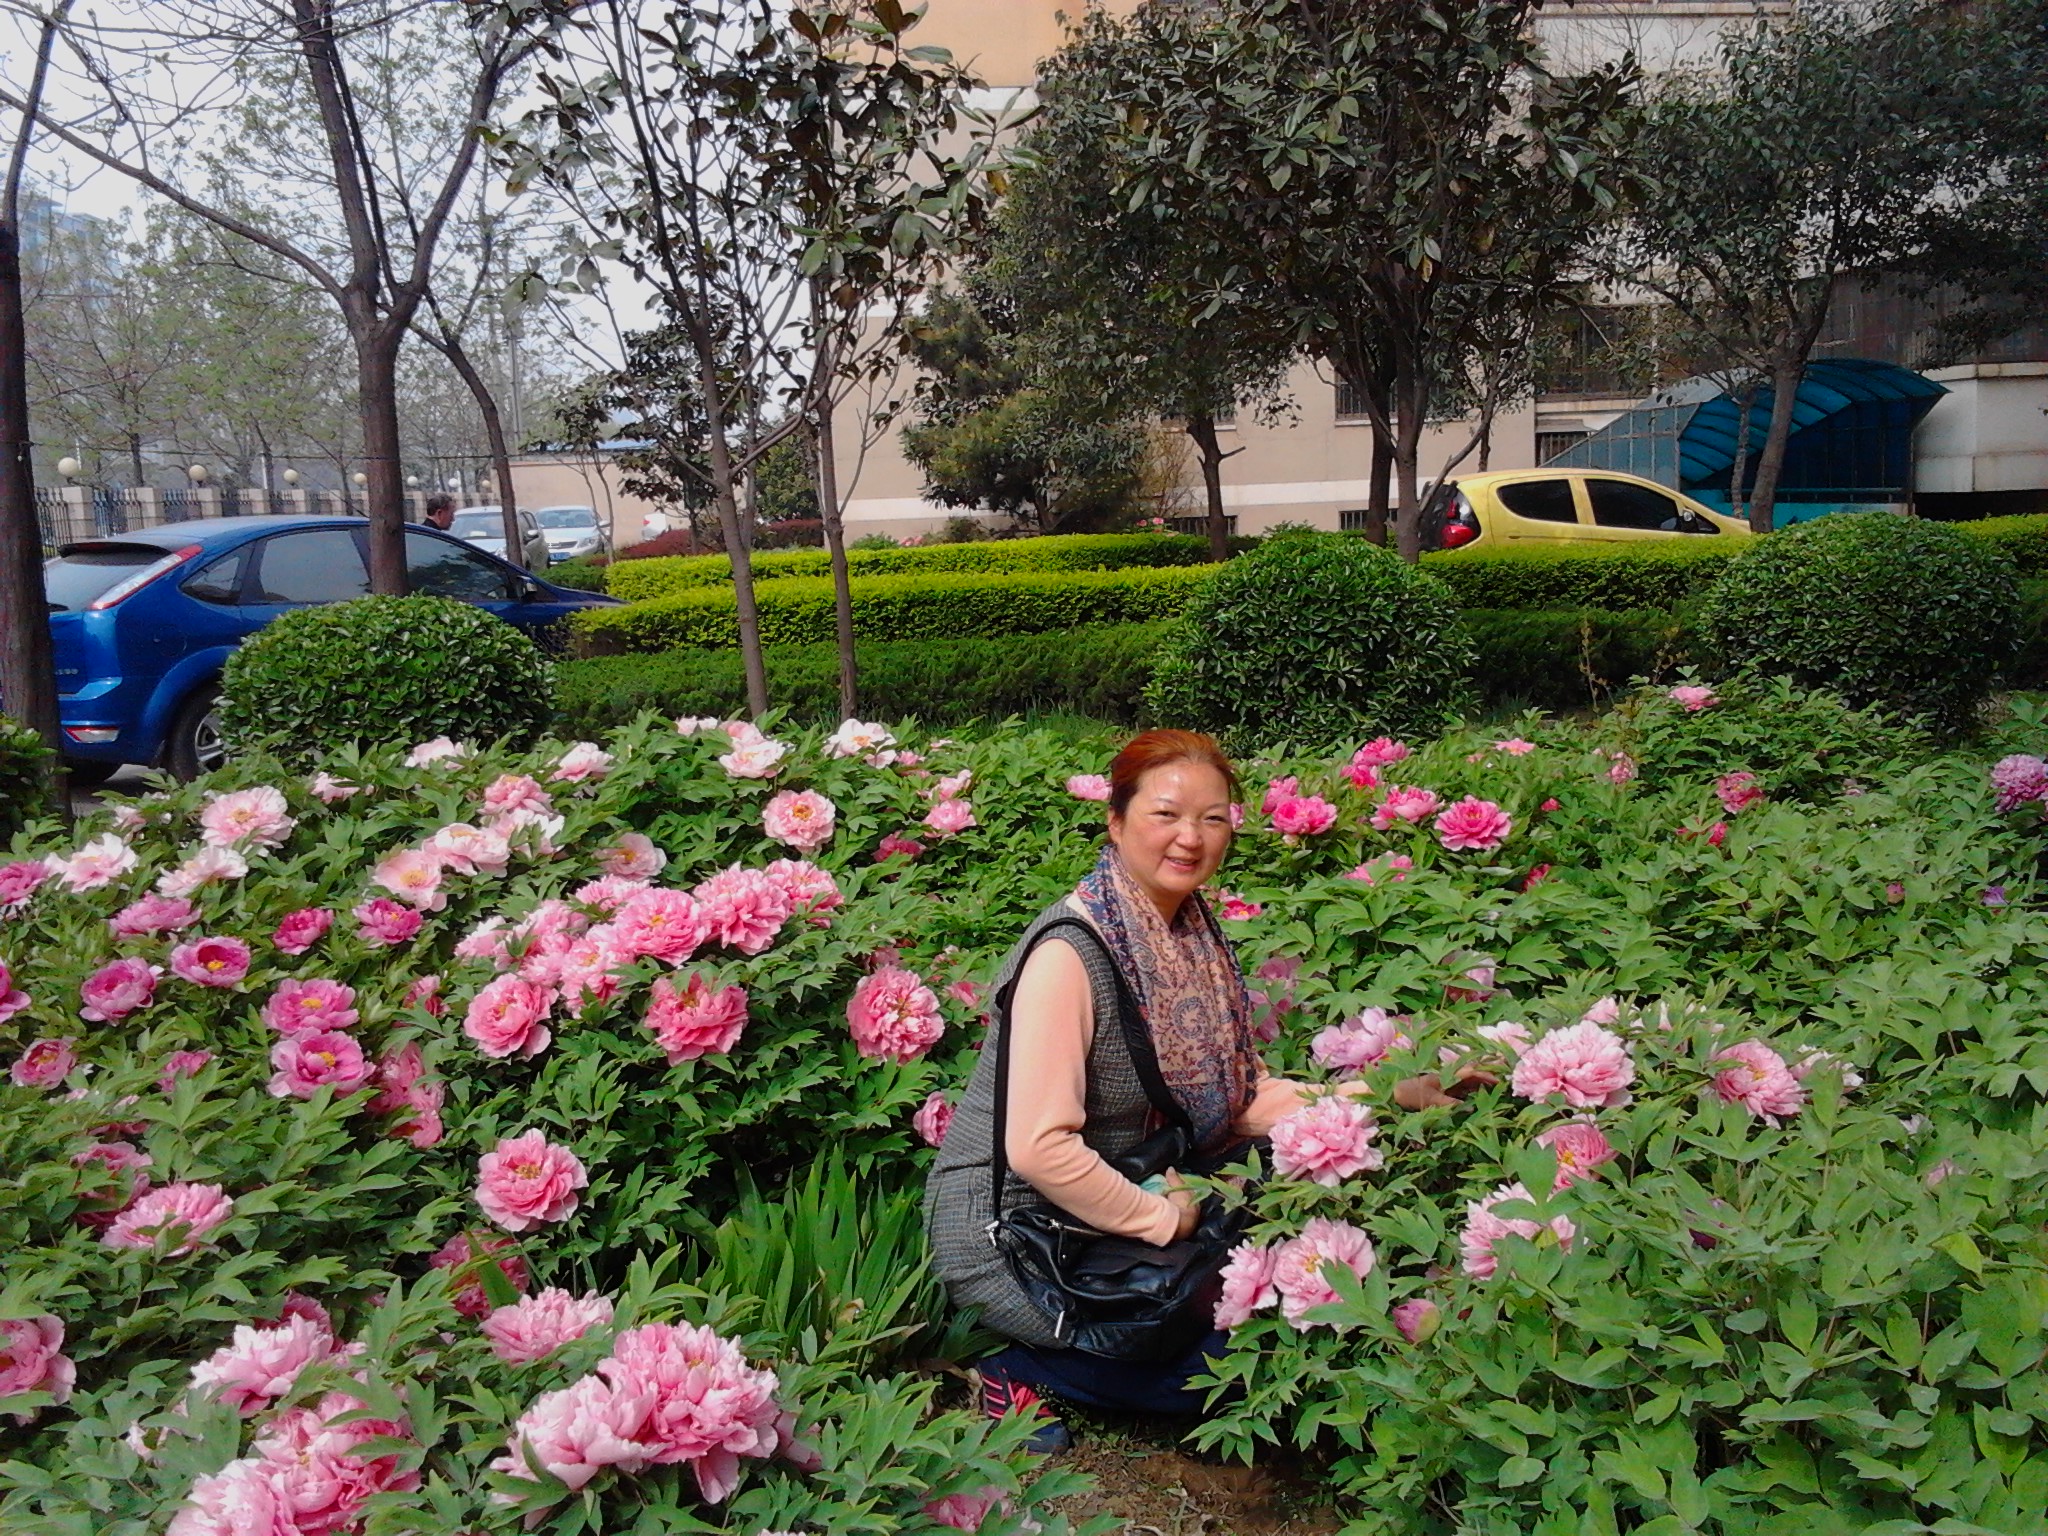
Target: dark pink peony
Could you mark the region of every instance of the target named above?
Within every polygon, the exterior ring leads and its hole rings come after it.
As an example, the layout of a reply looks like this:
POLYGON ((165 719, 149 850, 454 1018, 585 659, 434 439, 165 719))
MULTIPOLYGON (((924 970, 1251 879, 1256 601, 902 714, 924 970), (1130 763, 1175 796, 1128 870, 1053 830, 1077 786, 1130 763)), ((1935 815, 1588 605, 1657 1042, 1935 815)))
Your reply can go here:
POLYGON ((195 904, 183 898, 147 895, 128 905, 108 921, 110 930, 116 937, 147 937, 167 932, 181 931, 199 920, 200 912, 195 904))
POLYGON ((0 914, 6 914, 25 906, 38 888, 53 872, 43 860, 18 860, 0 866, 0 914))
POLYGON ((738 986, 712 987, 700 974, 692 973, 680 987, 666 977, 656 979, 644 1020, 672 1066, 709 1054, 727 1054, 740 1037, 748 1020, 746 992, 738 986))
POLYGON ((194 1076, 213 1059, 213 1053, 205 1050, 179 1050, 166 1057, 160 1070, 158 1080, 160 1088, 167 1093, 171 1092, 176 1082, 183 1078, 194 1076))
POLYGON ((497 977, 476 994, 465 1013, 463 1032, 476 1043, 485 1055, 499 1060, 516 1054, 531 1058, 547 1048, 553 1036, 546 1023, 551 1005, 551 994, 513 973, 497 977))
POLYGON ((69 1037, 60 1039, 50 1038, 39 1039, 30 1044, 9 1068, 9 1077, 16 1086, 32 1088, 52 1088, 62 1084, 78 1063, 69 1037))
MULTIPOLYGON (((47 1393, 58 1406, 69 1400, 75 1383, 75 1365, 62 1351, 65 1330, 63 1322, 54 1315, 41 1314, 32 1318, 0 1321, 0 1398, 32 1392, 47 1393)), ((18 1425, 32 1422, 39 1409, 12 1414, 18 1425)))
POLYGON ((1715 782, 1715 792, 1727 814, 1733 815, 1766 798, 1765 791, 1754 774, 1746 771, 1738 771, 1720 776, 1715 782))
POLYGON ((790 895, 784 884, 761 870, 746 870, 735 864, 700 883, 692 892, 705 921, 710 940, 748 955, 759 955, 773 943, 793 910, 790 895))
POLYGON ((250 946, 240 939, 228 937, 204 937, 175 947, 170 956, 170 971, 183 979, 207 987, 224 988, 236 985, 246 976, 251 962, 250 946))
POLYGON ((530 1284, 530 1273, 524 1258, 516 1252, 504 1252, 515 1247, 512 1238, 467 1230, 454 1235, 428 1260, 431 1268, 453 1270, 451 1293, 456 1311, 466 1317, 481 1318, 492 1309, 478 1271, 487 1263, 495 1262, 506 1283, 516 1292, 524 1294, 530 1284))
POLYGON ((81 987, 81 1018, 95 1022, 115 1022, 145 1006, 152 1000, 160 970, 137 958, 127 958, 108 963, 86 980, 81 987))
POLYGON ((322 908, 308 908, 291 912, 279 922, 272 936, 273 945, 283 954, 295 956, 305 953, 321 940, 329 930, 334 919, 333 911, 322 908))
POLYGON ((1441 846, 1450 851, 1494 852, 1503 844, 1513 829, 1513 821, 1498 804, 1469 795, 1440 812, 1436 821, 1436 831, 1441 846))
POLYGON ((304 980, 286 980, 278 986, 261 1010, 262 1021, 280 1033, 288 1035, 312 1031, 345 1029, 358 1022, 355 989, 337 981, 317 978, 304 980))
POLYGON ((884 966, 859 982, 847 1007, 849 1027, 860 1055, 906 1062, 918 1058, 942 1037, 945 1026, 935 996, 916 973, 896 966, 884 966))
POLYGON ((392 946, 410 941, 420 930, 425 920, 418 909, 404 905, 387 897, 376 897, 353 908, 353 915, 364 938, 374 944, 392 946))
POLYGON ((926 1144, 935 1148, 942 1147, 954 1113, 953 1105, 944 1093, 934 1091, 913 1117, 913 1128, 926 1144))
POLYGON ((549 1142, 539 1130, 528 1130, 515 1137, 501 1139, 495 1150, 481 1157, 476 1198, 487 1217, 514 1234, 568 1218, 580 1205, 579 1191, 587 1186, 587 1174, 580 1161, 567 1148, 549 1142))
POLYGON ((267 1088, 272 1096, 311 1100, 322 1087, 331 1089, 335 1097, 345 1097, 368 1084, 373 1070, 360 1045, 350 1036, 337 1030, 289 1034, 271 1049, 270 1058, 274 1071, 267 1088))
POLYGON ((648 888, 629 898, 614 914, 611 922, 612 946, 624 962, 647 956, 672 966, 688 961, 711 933, 710 915, 692 894, 666 888, 648 888))

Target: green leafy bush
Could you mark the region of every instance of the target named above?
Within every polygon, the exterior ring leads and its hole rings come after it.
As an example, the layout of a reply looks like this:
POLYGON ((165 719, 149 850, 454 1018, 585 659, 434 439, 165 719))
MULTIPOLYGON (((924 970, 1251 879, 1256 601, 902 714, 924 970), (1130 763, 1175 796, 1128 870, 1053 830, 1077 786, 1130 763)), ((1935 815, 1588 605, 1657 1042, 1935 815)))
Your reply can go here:
POLYGON ((1162 646, 1145 702, 1161 723, 1216 731, 1238 746, 1284 742, 1324 744, 1381 733, 1434 735, 1460 700, 1476 653, 1450 594, 1440 582, 1370 543, 1333 536, 1300 536, 1271 542, 1223 567, 1200 592, 1162 646))
MULTIPOLYGON (((1180 535, 1148 533, 1041 536, 1036 538, 878 547, 848 547, 849 571, 853 577, 920 574, 1044 573, 1205 564, 1209 559, 1206 540, 1180 535)), ((628 602, 671 595, 696 588, 729 586, 731 562, 723 555, 623 561, 612 569, 607 590, 628 602)), ((757 555, 751 566, 756 582, 830 575, 828 552, 808 549, 765 552, 757 555)))
MULTIPOLYGON (((851 583, 856 634, 863 640, 939 639, 1038 633, 1084 625, 1140 622, 1175 616, 1214 567, 1193 566, 1043 574, 865 576, 851 583)), ((734 593, 728 586, 685 591, 675 596, 580 612, 572 621, 587 650, 596 654, 661 651, 680 646, 733 647, 739 642, 734 593)), ((834 633, 833 589, 829 579, 791 578, 761 584, 755 594, 764 644, 808 644, 830 640, 834 633)), ((999 545, 962 545, 947 548, 978 551, 999 545)))
POLYGON ((1956 531, 2005 554, 2022 577, 2048 577, 2048 515, 2037 514, 2003 517, 1952 524, 1956 531))
POLYGON ((265 742, 302 761, 345 744, 372 741, 420 742, 441 735, 476 743, 504 739, 527 742, 544 730, 553 713, 553 670, 530 639, 511 626, 471 604, 430 596, 370 597, 286 613, 231 655, 222 678, 222 729, 233 750, 245 751, 265 742))
POLYGON ((1477 654, 1473 683, 1488 706, 1515 703, 1555 710, 1576 709, 1600 703, 1638 677, 1659 678, 1690 662, 1697 641, 1689 613, 1649 609, 1615 612, 1593 609, 1466 610, 1461 613, 1477 654))
POLYGON ((551 565, 543 574, 549 582, 581 591, 604 592, 609 561, 604 556, 582 556, 551 565))
POLYGON ((1999 671, 2012 663, 2019 637, 2019 593, 2010 559, 1946 525, 1875 512, 1833 515, 1790 527, 1752 545, 1716 582, 1701 603, 1702 633, 1723 664, 1789 676, 1803 686, 1834 688, 1854 707, 1875 704, 1906 715, 1923 715, 1943 730, 1966 727, 1999 671))
POLYGON ((1559 545, 1495 552, 1440 551, 1423 555, 1423 567, 1449 587, 1461 607, 1487 609, 1670 609, 1699 594, 1718 577, 1734 554, 1735 544, 1707 544, 1675 539, 1622 545, 1559 545))
MULTIPOLYGON (((1088 627, 1043 634, 934 641, 867 642, 856 647, 862 715, 890 719, 911 717, 945 727, 1036 712, 1065 712, 1133 725, 1164 623, 1088 627)), ((670 716, 733 718, 745 714, 746 691, 739 653, 732 649, 687 649, 644 655, 565 662, 557 670, 562 729, 588 736, 627 723, 646 708, 670 716)), ((764 647, 770 694, 777 706, 805 723, 836 725, 839 715, 838 660, 833 644, 764 647)))
POLYGON ((5 715, 0 715, 0 848, 30 821, 53 810, 46 774, 51 754, 36 733, 5 715))

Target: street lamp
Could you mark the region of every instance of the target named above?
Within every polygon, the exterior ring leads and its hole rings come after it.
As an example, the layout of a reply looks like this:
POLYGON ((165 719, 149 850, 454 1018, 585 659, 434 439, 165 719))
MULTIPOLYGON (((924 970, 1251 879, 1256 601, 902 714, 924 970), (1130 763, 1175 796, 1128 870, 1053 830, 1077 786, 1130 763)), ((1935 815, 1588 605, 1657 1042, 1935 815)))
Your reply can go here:
POLYGON ((297 487, 301 477, 299 472, 294 468, 287 468, 283 473, 282 478, 288 487, 297 487))
POLYGON ((408 475, 406 479, 406 484, 409 489, 416 489, 419 485, 419 477, 416 475, 408 475))
POLYGON ((202 464, 193 464, 186 470, 188 476, 195 485, 203 485, 208 476, 208 468, 202 464))
POLYGON ((367 476, 365 472, 361 471, 357 471, 351 477, 353 484, 359 488, 367 486, 367 476))
POLYGON ((82 472, 82 466, 79 460, 74 457, 66 456, 58 461, 56 468, 59 475, 68 481, 76 478, 82 472))

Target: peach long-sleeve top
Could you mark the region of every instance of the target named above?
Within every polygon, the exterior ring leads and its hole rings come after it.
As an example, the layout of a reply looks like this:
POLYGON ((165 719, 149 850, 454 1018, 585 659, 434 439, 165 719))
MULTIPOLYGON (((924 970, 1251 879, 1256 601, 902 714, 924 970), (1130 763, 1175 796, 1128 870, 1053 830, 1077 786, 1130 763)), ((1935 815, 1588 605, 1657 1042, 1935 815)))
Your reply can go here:
MULTIPOLYGON (((1095 1032, 1091 986, 1079 954, 1066 941, 1051 939, 1037 946, 1019 974, 1010 1010, 1010 1057, 1005 1154, 1011 1168, 1049 1200, 1098 1231, 1133 1237, 1162 1246, 1174 1241, 1179 1219, 1177 1207, 1166 1197, 1150 1193, 1112 1169, 1080 1136, 1085 1119, 1086 1065, 1095 1032)), ((1233 1126, 1234 1135, 1246 1138, 1265 1136, 1276 1122, 1302 1105, 1305 1086, 1261 1072, 1251 1102, 1233 1126)))

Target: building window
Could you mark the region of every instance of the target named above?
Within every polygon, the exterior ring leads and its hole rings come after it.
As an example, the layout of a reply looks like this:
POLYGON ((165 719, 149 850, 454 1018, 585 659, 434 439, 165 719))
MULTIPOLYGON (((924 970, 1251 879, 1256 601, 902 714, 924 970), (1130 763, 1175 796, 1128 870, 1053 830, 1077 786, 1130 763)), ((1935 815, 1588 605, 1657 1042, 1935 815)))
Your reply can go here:
POLYGON ((1364 532, 1368 527, 1370 513, 1367 509, 1346 509, 1339 512, 1339 530, 1345 532, 1364 532))
POLYGON ((1217 409, 1214 415, 1215 424, 1220 428, 1234 428, 1237 423, 1237 405, 1233 402, 1217 409))
MULTIPOLYGON (((1208 533, 1208 518, 1206 514, 1172 517, 1166 519, 1167 526, 1174 532, 1187 535, 1204 536, 1208 533)), ((1238 520, 1235 515, 1225 515, 1226 535, 1232 537, 1236 536, 1238 520)))
POLYGON ((1589 434, 1584 431, 1566 431, 1536 432, 1535 437, 1535 455, 1538 465, 1548 463, 1560 454, 1586 439, 1589 434))
POLYGON ((1335 387, 1335 413, 1338 422, 1370 420, 1365 392, 1340 378, 1335 387))

